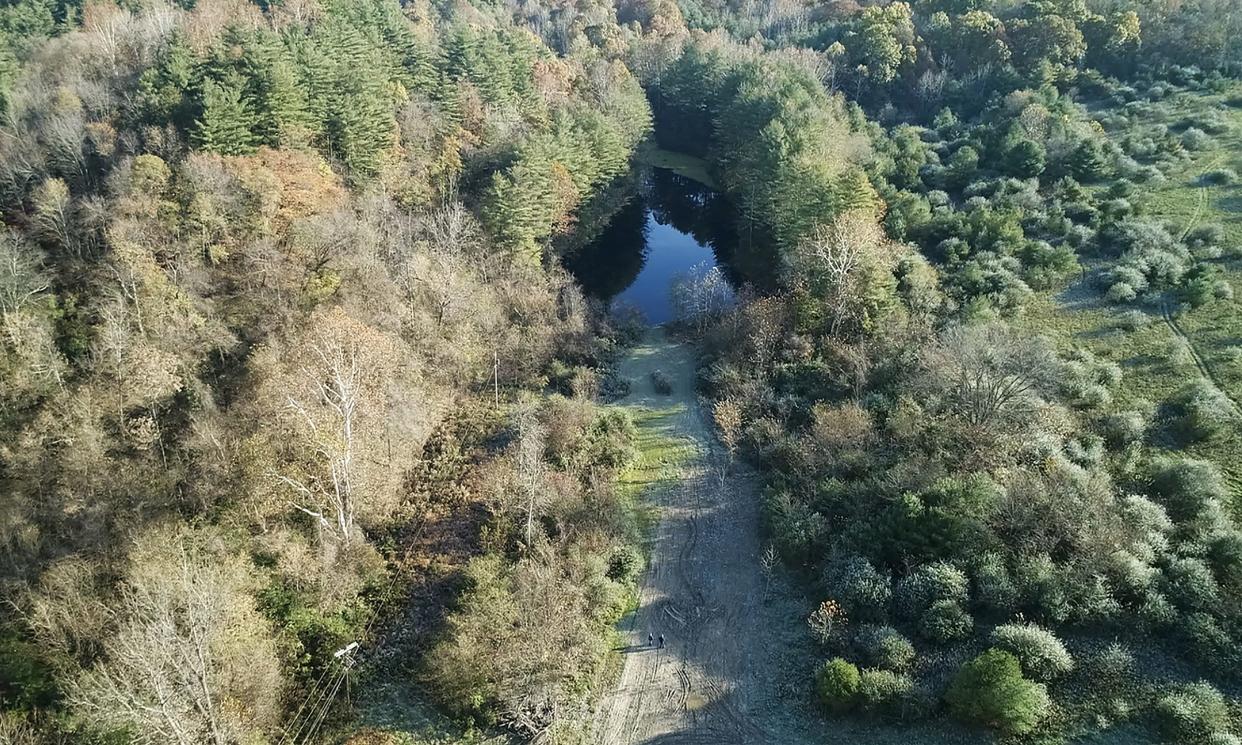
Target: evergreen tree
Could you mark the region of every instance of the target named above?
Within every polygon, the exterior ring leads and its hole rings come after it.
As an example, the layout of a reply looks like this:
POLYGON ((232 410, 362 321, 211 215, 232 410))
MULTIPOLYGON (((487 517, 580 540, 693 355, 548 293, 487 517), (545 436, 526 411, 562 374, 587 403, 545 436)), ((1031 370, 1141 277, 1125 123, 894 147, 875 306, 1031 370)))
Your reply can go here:
POLYGON ((237 75, 229 75, 223 81, 205 80, 202 85, 201 114, 195 125, 193 139, 196 146, 204 150, 225 155, 239 155, 253 152, 256 145, 256 138, 253 133, 255 115, 250 101, 245 97, 243 81, 237 75))
POLYGON ((1033 178, 1038 176, 1044 171, 1046 164, 1046 151, 1044 147, 1035 141, 1023 138, 1016 141, 1010 146, 1005 155, 1005 167, 1008 173, 1018 178, 1033 178))
POLYGON ((289 52, 276 36, 259 32, 246 46, 243 60, 251 96, 256 108, 256 120, 255 135, 260 143, 274 147, 298 142, 307 136, 311 127, 311 119, 305 94, 302 90, 289 52))
POLYGON ((144 71, 139 81, 139 107, 143 122, 156 126, 171 123, 181 128, 192 127, 194 120, 192 103, 186 93, 192 90, 197 71, 194 56, 182 34, 176 33, 160 52, 154 65, 144 71))
POLYGON ((1070 155, 1068 166, 1072 176, 1080 182, 1091 183, 1099 180, 1106 175, 1107 165, 1102 146, 1096 139, 1088 139, 1081 142, 1070 155))

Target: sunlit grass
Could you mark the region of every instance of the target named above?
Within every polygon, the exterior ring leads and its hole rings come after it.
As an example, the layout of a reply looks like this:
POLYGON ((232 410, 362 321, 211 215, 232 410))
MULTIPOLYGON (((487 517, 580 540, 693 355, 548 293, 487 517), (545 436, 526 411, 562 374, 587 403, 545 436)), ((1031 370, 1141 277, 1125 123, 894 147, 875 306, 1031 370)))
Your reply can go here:
MULTIPOLYGON (((1063 351, 1075 347, 1086 348, 1098 357, 1116 362, 1125 371, 1115 408, 1159 404, 1201 374, 1192 362, 1176 362, 1177 336, 1154 309, 1148 308, 1150 323, 1140 328, 1127 328, 1119 321, 1127 306, 1107 306, 1093 292, 1076 290, 1057 296, 1044 296, 1033 303, 1018 324, 1051 337, 1063 351)), ((1143 185, 1133 199, 1145 216, 1167 221, 1180 233, 1214 222, 1223 226, 1225 255, 1213 261, 1233 285, 1235 292, 1242 293, 1242 185, 1203 187, 1201 174, 1220 167, 1242 170, 1242 109, 1221 107, 1226 95, 1193 95, 1169 105, 1166 117, 1171 124, 1212 108, 1225 113, 1231 122, 1230 130, 1213 136, 1212 146, 1194 155, 1159 185, 1143 185)), ((1235 400, 1242 399, 1242 308, 1236 300, 1213 302, 1196 309, 1184 308, 1177 321, 1220 384, 1235 400)), ((1235 432, 1211 441, 1188 444, 1156 440, 1155 445, 1176 449, 1185 455, 1212 460, 1224 470, 1233 488, 1235 512, 1242 512, 1242 433, 1235 432)))

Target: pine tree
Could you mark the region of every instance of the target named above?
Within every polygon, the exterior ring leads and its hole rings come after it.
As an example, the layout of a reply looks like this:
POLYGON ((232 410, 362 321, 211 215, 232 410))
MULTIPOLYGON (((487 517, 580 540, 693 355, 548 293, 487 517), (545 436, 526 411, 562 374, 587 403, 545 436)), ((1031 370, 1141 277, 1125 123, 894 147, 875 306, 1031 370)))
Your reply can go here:
POLYGON ((225 155, 239 155, 253 152, 256 145, 256 138, 253 133, 255 115, 251 104, 244 95, 244 84, 238 75, 229 75, 223 81, 205 80, 202 85, 202 112, 194 128, 193 138, 197 147, 204 150, 225 155))
POLYGON ((1072 153, 1069 160, 1070 173, 1079 181, 1085 183, 1089 183, 1100 180, 1105 174, 1107 166, 1103 149, 1099 142, 1093 139, 1086 139, 1072 153))
POLYGON ((306 95, 300 87, 296 71, 289 50, 273 35, 259 33, 246 45, 244 61, 251 96, 255 103, 257 117, 255 133, 260 143, 274 147, 304 140, 310 132, 311 120, 306 95))

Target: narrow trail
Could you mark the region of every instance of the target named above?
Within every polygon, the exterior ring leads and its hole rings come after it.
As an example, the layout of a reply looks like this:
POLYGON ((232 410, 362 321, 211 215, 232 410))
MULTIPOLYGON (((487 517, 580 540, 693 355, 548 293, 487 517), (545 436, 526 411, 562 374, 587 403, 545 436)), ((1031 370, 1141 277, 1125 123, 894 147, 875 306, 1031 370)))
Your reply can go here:
POLYGON ((1230 405, 1235 416, 1242 417, 1242 404, 1230 394, 1227 388, 1221 385, 1218 378, 1205 359, 1200 353, 1193 341, 1181 328, 1166 302, 1161 307, 1163 319, 1174 335, 1185 343, 1195 365, 1205 380, 1223 394, 1230 405))
POLYGON ((845 743, 874 744, 962 742, 974 739, 918 725, 899 727, 821 719, 809 700, 809 682, 821 653, 812 648, 803 623, 810 604, 776 581, 770 588, 761 567, 759 483, 744 466, 724 470, 724 455, 694 391, 695 367, 692 349, 669 339, 661 329, 653 329, 622 366, 621 372, 631 383, 631 393, 618 404, 642 415, 644 434, 684 441, 693 456, 663 471, 646 495, 660 515, 653 533, 649 566, 639 592, 638 609, 621 622, 623 664, 619 679, 598 705, 593 725, 593 740, 604 745, 704 745, 845 743), (661 396, 652 388, 651 373, 658 369, 672 380, 672 395, 661 396), (647 645, 647 634, 665 635, 666 647, 647 645))

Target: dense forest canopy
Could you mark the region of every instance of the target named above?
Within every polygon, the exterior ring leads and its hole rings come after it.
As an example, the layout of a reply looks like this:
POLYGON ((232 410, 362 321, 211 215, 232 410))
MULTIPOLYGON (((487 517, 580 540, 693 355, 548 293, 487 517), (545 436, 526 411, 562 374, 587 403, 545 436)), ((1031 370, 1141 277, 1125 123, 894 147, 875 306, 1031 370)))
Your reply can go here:
POLYGON ((816 716, 961 723, 1000 735, 1050 743, 1135 721, 1176 743, 1236 743, 1242 642, 1242 409, 1242 317, 1234 300, 1242 247, 1237 169, 1242 165, 1242 7, 1235 0, 577 1, 572 3, 362 0, 0 0, 0 654, 0 741, 18 743, 414 743, 414 733, 372 727, 339 691, 353 680, 409 682, 464 743, 484 732, 584 743, 592 706, 616 670, 614 623, 636 603, 653 517, 629 474, 653 447, 642 422, 607 401, 625 392, 615 366, 642 331, 585 296, 561 264, 602 230, 637 188, 636 165, 658 147, 693 159, 732 205, 738 250, 768 271, 735 295, 688 277, 678 335, 699 354, 699 384, 723 447, 762 478, 765 566, 815 602, 799 619, 814 667, 792 682, 816 716))

